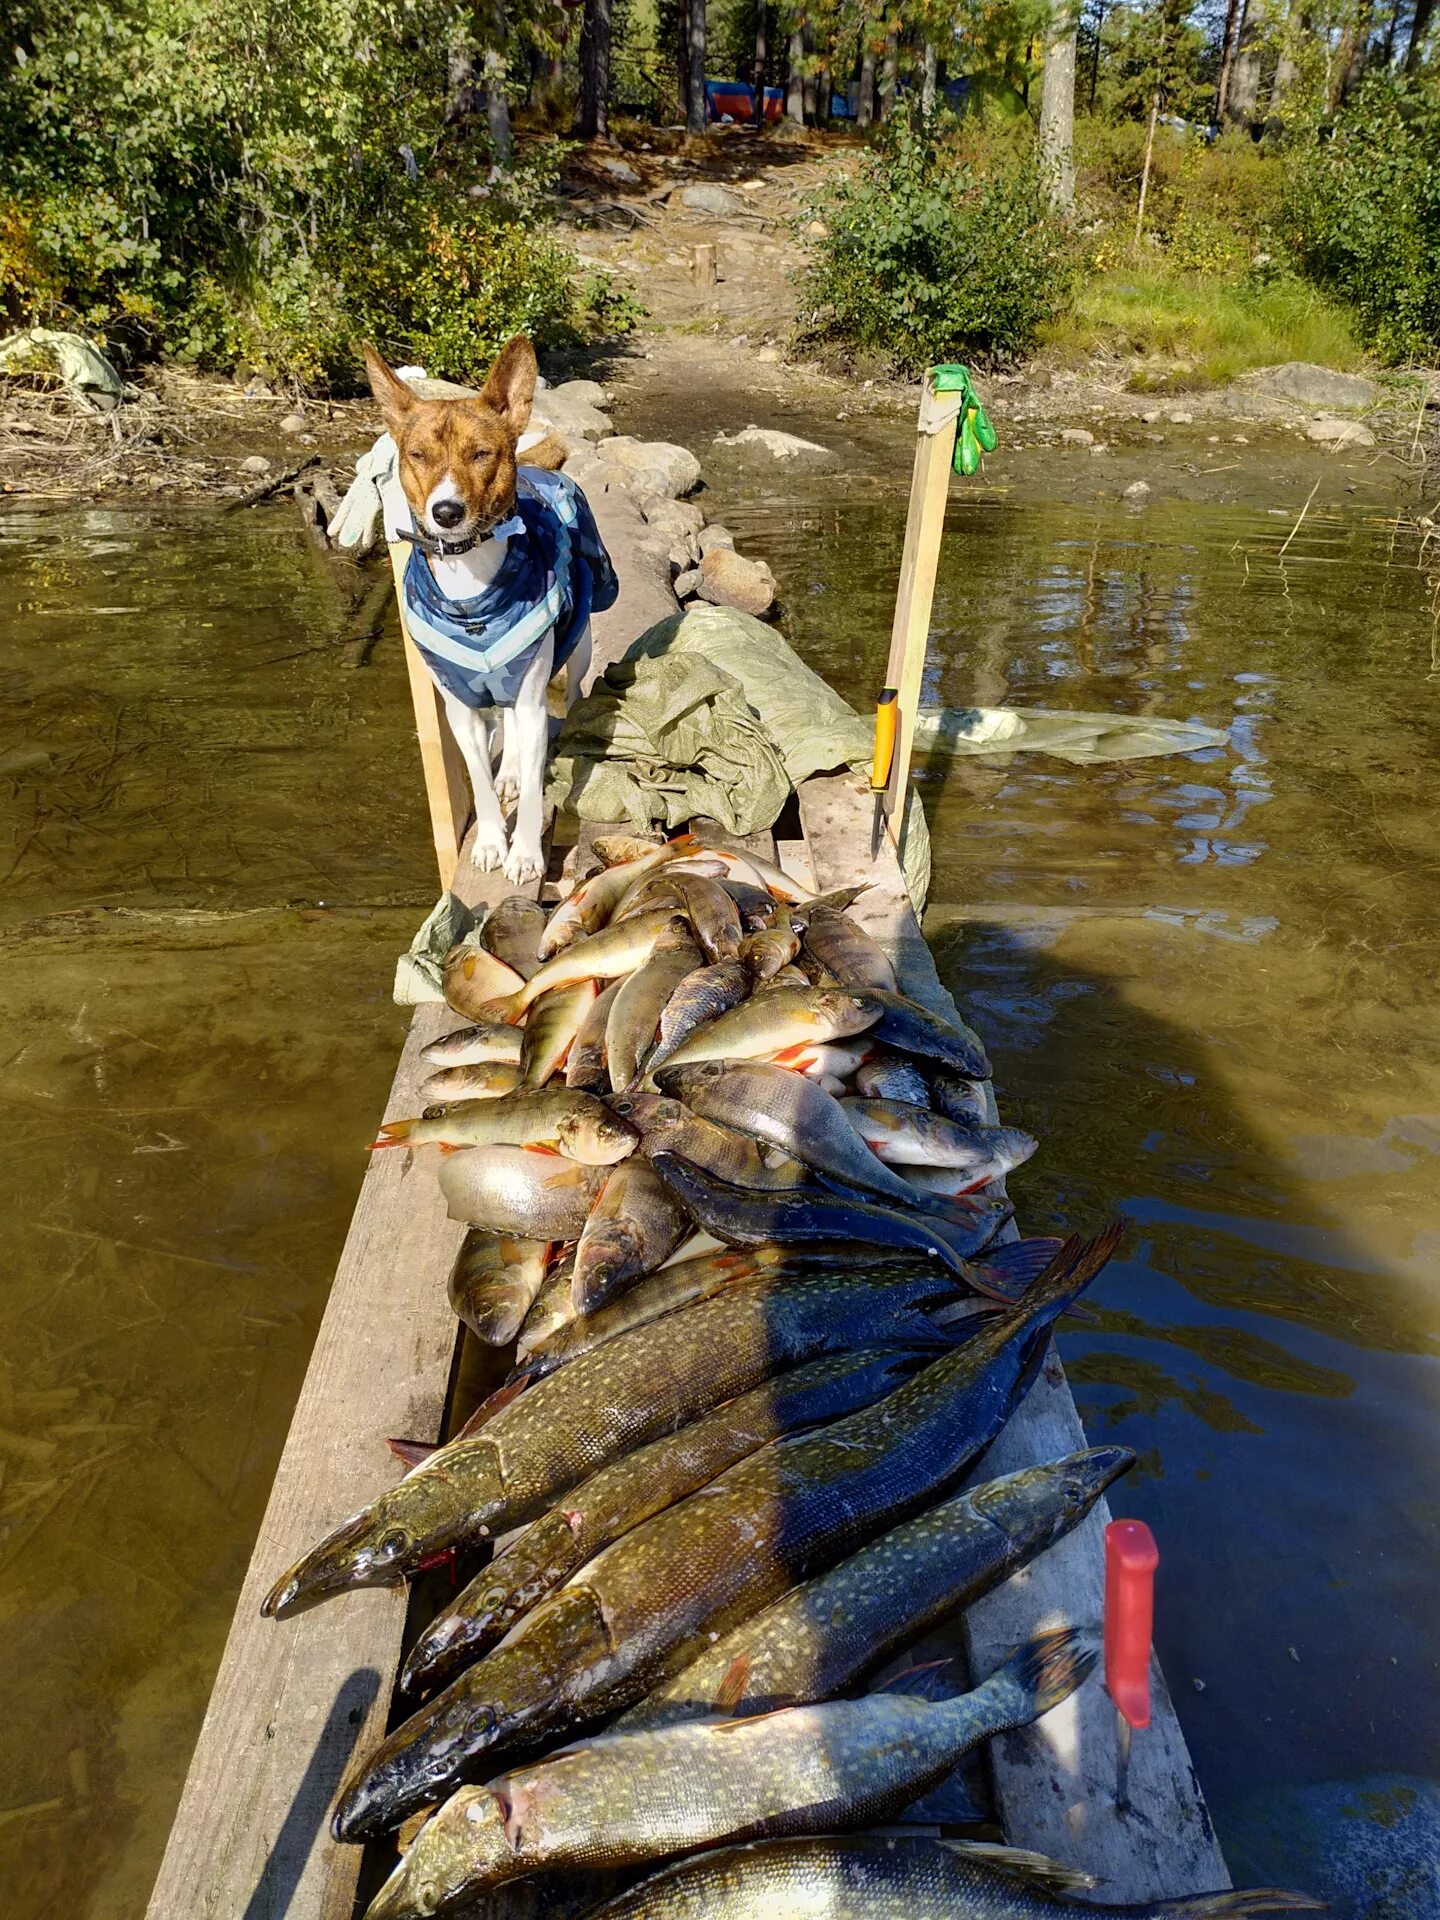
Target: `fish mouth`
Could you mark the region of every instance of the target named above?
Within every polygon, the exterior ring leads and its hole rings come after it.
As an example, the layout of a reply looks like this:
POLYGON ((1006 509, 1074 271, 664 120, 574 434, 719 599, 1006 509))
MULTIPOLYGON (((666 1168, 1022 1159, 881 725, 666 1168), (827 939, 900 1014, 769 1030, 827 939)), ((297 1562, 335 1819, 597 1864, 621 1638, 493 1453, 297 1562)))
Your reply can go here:
POLYGON ((352 1522, 337 1530, 306 1553, 280 1577, 261 1603, 261 1616, 284 1620, 341 1594, 361 1587, 396 1584, 403 1578, 403 1572, 386 1564, 377 1565, 372 1555, 363 1560, 343 1550, 358 1546, 363 1537, 362 1525, 352 1522))

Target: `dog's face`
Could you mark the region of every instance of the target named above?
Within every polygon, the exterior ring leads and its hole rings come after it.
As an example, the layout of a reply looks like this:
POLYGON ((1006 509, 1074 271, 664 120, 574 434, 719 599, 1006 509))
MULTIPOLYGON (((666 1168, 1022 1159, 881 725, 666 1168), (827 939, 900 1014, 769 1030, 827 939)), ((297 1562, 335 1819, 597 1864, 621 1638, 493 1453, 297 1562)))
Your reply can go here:
POLYGON ((517 441, 528 423, 537 375, 536 357, 528 339, 516 335, 502 350, 477 399, 422 400, 397 376, 371 346, 363 349, 370 385, 399 453, 399 477, 419 528, 433 536, 456 542, 485 531, 510 513, 515 499, 517 441))

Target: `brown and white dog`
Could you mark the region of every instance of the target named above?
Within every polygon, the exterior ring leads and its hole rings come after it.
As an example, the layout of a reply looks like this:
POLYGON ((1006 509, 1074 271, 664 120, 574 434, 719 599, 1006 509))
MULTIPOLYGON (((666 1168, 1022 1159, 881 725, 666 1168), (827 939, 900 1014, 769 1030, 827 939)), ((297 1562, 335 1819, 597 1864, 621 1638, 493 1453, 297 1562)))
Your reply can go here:
POLYGON ((386 537, 413 543, 403 589, 409 630, 431 672, 471 777, 477 813, 473 857, 482 871, 500 867, 516 886, 543 876, 542 799, 548 741, 547 688, 553 674, 565 665, 567 710, 577 694, 590 657, 589 612, 614 602, 614 578, 583 496, 563 475, 520 468, 516 448, 528 425, 538 372, 531 342, 518 336, 504 347, 477 397, 424 400, 368 345, 364 352, 370 384, 398 453, 398 473, 411 525, 386 523, 386 537), (503 727, 498 775, 492 771, 492 721, 503 727), (504 809, 513 802, 516 820, 508 840, 504 809))

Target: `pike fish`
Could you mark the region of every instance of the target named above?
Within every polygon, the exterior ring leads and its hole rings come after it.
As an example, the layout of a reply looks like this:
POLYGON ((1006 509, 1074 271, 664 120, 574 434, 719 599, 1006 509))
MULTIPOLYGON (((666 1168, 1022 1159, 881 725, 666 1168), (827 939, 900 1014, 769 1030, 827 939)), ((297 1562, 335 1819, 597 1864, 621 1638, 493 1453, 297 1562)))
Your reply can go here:
POLYGON ((645 1062, 645 1075, 647 1079, 678 1050, 693 1033, 715 1021, 745 1000, 753 986, 749 972, 739 963, 728 962, 696 968, 680 981, 660 1014, 657 1042, 645 1062))
POLYGON ((448 1285, 448 1296, 455 1313, 483 1343, 504 1347, 514 1340, 543 1283, 550 1243, 493 1234, 471 1229, 466 1235, 448 1285))
POLYGON ((612 1101, 613 1110, 637 1129, 641 1137, 641 1151, 649 1158, 659 1151, 675 1154, 722 1180, 748 1189, 775 1190, 800 1186, 809 1178, 808 1169, 800 1162, 727 1127, 693 1114, 682 1102, 657 1095, 638 1095, 612 1101))
POLYGON ((472 1021, 484 1022, 492 1019, 491 1004, 498 998, 523 989, 525 983, 515 970, 483 948, 470 943, 460 943, 448 950, 441 962, 442 990, 447 1004, 454 1010, 472 1021))
POLYGON ((1136 1455, 1126 1446, 1097 1447, 993 1480, 919 1514, 821 1575, 793 1589, 702 1652, 695 1661, 621 1716, 616 1729, 653 1728, 726 1712, 738 1718, 839 1695, 955 1612, 989 1592, 1081 1523, 1107 1488, 1133 1465, 1136 1455))
POLYGON ((843 1268, 757 1280, 618 1336, 532 1386, 469 1439, 451 1441, 310 1550, 276 1582, 261 1611, 280 1618, 355 1587, 395 1584, 461 1541, 487 1538, 537 1517, 561 1494, 616 1456, 683 1426, 697 1415, 795 1364, 859 1345, 922 1345, 936 1330, 924 1311, 955 1294, 948 1276, 911 1269, 877 1281, 867 1273, 843 1268))
POLYGON ((687 934, 679 938, 665 937, 646 963, 622 982, 611 1004, 605 1035, 605 1052, 610 1089, 624 1093, 638 1080, 643 1064, 656 1043, 661 1017, 679 986, 701 966, 701 953, 687 934))
POLYGON ((543 1087, 565 1060, 599 993, 594 980, 582 980, 570 986, 556 988, 540 997, 531 1008, 525 1023, 522 1056, 523 1085, 533 1088, 543 1087))
POLYGON ((956 1278, 977 1292, 986 1290, 969 1257, 983 1248, 1003 1224, 1004 1215, 982 1215, 969 1230, 918 1211, 910 1213, 813 1187, 764 1192, 725 1183, 672 1153, 660 1151, 651 1156, 651 1164, 703 1227, 731 1245, 758 1247, 772 1242, 790 1248, 845 1241, 928 1257, 944 1265, 956 1278))
POLYGON ((991 1076, 990 1064, 979 1039, 969 1028, 947 1022, 902 994, 872 988, 866 990, 866 998, 879 1007, 879 1015, 869 1030, 872 1040, 908 1054, 936 1061, 972 1080, 988 1080, 991 1076))
POLYGON ((367 1920, 421 1920, 455 1911, 474 1894, 542 1870, 606 1870, 739 1839, 821 1833, 892 1820, 986 1739, 1036 1720, 1075 1692, 1095 1666, 1097 1655, 1073 1630, 1063 1628, 1034 1636, 972 1692, 936 1701, 897 1687, 860 1698, 782 1709, 763 1720, 717 1720, 604 1736, 478 1786, 462 1788, 424 1827, 368 1911, 367 1920))
POLYGON ((1093 1880, 1042 1856, 1010 1848, 909 1835, 859 1834, 756 1842, 709 1852, 665 1869, 587 1913, 585 1920, 798 1920, 972 1920, 1130 1920, 1241 1920, 1272 1912, 1322 1911, 1326 1904, 1302 1893, 1270 1888, 1206 1893, 1136 1905, 1108 1906, 1071 1897, 1094 1886, 1093 1880))
POLYGON ((893 964, 880 945, 852 919, 830 907, 815 905, 808 910, 805 931, 805 943, 810 952, 845 986, 874 988, 894 992, 898 988, 893 964))
MULTIPOLYGON (((522 1084, 522 1070, 518 1056, 514 1061, 490 1060, 443 1068, 425 1079, 418 1089, 419 1097, 427 1106, 437 1102, 466 1102, 490 1100, 513 1092, 522 1084)), ((523 1037, 518 1029, 507 1029, 520 1041, 523 1037)))
POLYGON ((451 1218, 494 1232, 560 1241, 575 1240, 607 1175, 607 1168, 513 1145, 500 1145, 451 1153, 439 1168, 439 1184, 451 1218))
MULTIPOLYGON (((771 1443, 691 1497, 629 1531, 518 1623, 507 1638, 385 1739, 342 1794, 334 1826, 338 1838, 356 1840, 384 1831, 474 1776, 495 1749, 540 1741, 622 1710, 695 1657, 709 1633, 723 1634, 792 1585, 833 1564, 886 1525, 895 1525, 958 1480, 998 1432, 1036 1377, 1054 1321, 1094 1278, 1118 1243, 1114 1226, 1087 1245, 1069 1240, 1018 1307, 987 1318, 972 1337, 876 1405, 816 1432, 771 1443)), ((756 1300, 769 1290, 749 1286, 639 1331, 659 1336, 667 1357, 659 1384, 667 1384, 682 1322, 756 1300)), ((490 1433, 572 1377, 580 1361, 532 1389, 490 1422, 490 1433)), ((412 1485, 451 1449, 442 1449, 401 1484, 412 1485)), ((600 1362, 628 1344, 617 1340, 588 1358, 600 1362)))
POLYGON ((605 1034, 610 1008, 623 983, 616 979, 595 997, 566 1058, 565 1077, 567 1086, 601 1095, 611 1089, 605 1065, 605 1034))
POLYGON ((508 965, 523 979, 529 979, 540 965, 539 944, 545 932, 548 918, 547 910, 536 901, 521 893, 514 893, 501 899, 487 916, 480 933, 481 946, 508 965))
POLYGON ((577 1312, 585 1314, 601 1306, 635 1280, 659 1268, 691 1230, 688 1213, 645 1157, 638 1156, 617 1166, 594 1201, 576 1249, 572 1296, 577 1312))
MULTIPOLYGON (((375 1148, 436 1144, 453 1149, 499 1146, 543 1148, 590 1166, 611 1166, 633 1152, 640 1138, 636 1129, 595 1096, 566 1088, 522 1088, 497 1098, 460 1102, 416 1119, 384 1123, 375 1148)), ((529 1170, 541 1175, 548 1170, 542 1164, 529 1170)))
POLYGON ((405 1665, 401 1684, 409 1691, 443 1682, 496 1644, 517 1620, 608 1544, 640 1522, 674 1504, 771 1439, 848 1414, 885 1396, 914 1371, 916 1355, 903 1351, 866 1349, 812 1361, 704 1414, 682 1430, 611 1462, 536 1521, 482 1572, 420 1636, 405 1665))
POLYGON ((1030 1158, 1039 1146, 1035 1138, 1014 1127, 961 1126, 926 1107, 892 1100, 847 1098, 841 1101, 842 1110, 863 1141, 878 1158, 891 1165, 963 1170, 976 1183, 1003 1176, 1030 1158))
POLYGON ((719 1058, 688 1065, 677 1056, 654 1076, 662 1091, 680 1099, 696 1113, 760 1140, 855 1189, 914 1207, 917 1198, 915 1189, 879 1161, 858 1136, 836 1099, 803 1075, 772 1064, 752 1060, 733 1064, 719 1058))
POLYGON ((420 1059, 424 1064, 440 1068, 459 1068, 482 1063, 506 1063, 519 1065, 522 1035, 516 1028, 497 1022, 486 1022, 462 1027, 429 1043, 420 1050, 420 1059))
POLYGON ((643 965, 662 938, 680 931, 688 935, 688 923, 667 909, 643 913, 574 942, 540 967, 539 971, 508 998, 487 1008, 488 1016, 518 1020, 542 993, 587 979, 606 980, 627 975, 643 965))
POLYGON ((670 1069, 716 1060, 768 1059, 793 1045, 843 1039, 863 1032, 879 1018, 879 1010, 866 1005, 862 997, 843 989, 804 988, 774 988, 749 1000, 697 1032, 670 1056, 670 1069))

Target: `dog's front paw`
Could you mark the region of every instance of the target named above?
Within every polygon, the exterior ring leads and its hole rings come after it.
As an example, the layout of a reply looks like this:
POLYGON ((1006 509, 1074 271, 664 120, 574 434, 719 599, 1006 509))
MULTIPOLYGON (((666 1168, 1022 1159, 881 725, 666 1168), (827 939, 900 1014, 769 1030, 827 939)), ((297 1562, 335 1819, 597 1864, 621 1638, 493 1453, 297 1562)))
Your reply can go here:
POLYGON ((502 808, 508 811, 518 806, 519 796, 519 782, 502 768, 495 779, 495 790, 497 799, 502 808))
POLYGON ((477 825, 472 846, 472 860, 477 869, 483 872, 493 871, 502 867, 509 873, 507 838, 503 825, 491 827, 477 825))
POLYGON ((517 840, 511 847, 503 862, 505 875, 517 887, 542 879, 544 872, 544 861, 539 843, 528 843, 517 840))

